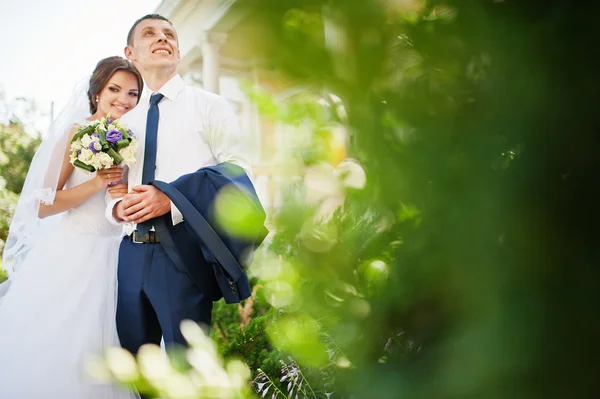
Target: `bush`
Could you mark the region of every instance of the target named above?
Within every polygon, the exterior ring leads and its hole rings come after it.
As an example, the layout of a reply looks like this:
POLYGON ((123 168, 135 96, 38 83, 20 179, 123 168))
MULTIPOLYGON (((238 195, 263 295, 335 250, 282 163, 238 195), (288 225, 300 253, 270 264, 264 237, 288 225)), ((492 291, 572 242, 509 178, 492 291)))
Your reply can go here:
POLYGON ((597 164, 597 108, 598 77, 593 65, 595 13, 592 8, 574 10, 566 1, 545 3, 473 1, 293 1, 258 0, 245 2, 253 18, 255 34, 248 43, 274 76, 301 93, 292 104, 262 99, 271 116, 294 127, 283 141, 306 137, 307 145, 283 155, 302 177, 290 184, 290 195, 274 221, 277 226, 271 265, 281 271, 263 279, 272 304, 283 311, 268 333, 273 344, 302 364, 317 368, 328 365, 329 336, 340 350, 335 396, 388 398, 537 397, 594 397, 595 337, 600 336, 600 324, 593 308, 598 301, 597 234, 593 215, 597 213, 597 200, 590 190, 597 164), (350 156, 357 159, 367 178, 364 186, 348 184, 342 176, 349 171, 335 163, 331 141, 339 124, 348 131, 350 156))
POLYGON ((0 253, 2 253, 14 211, 32 159, 41 141, 41 137, 33 137, 26 133, 22 124, 18 122, 11 121, 8 125, 0 124, 0 253))
POLYGON ((253 374, 253 379, 258 373, 258 369, 261 368, 274 373, 279 371, 280 367, 279 361, 284 356, 269 342, 266 330, 276 317, 276 310, 266 303, 262 297, 259 283, 254 283, 252 296, 237 306, 227 304, 222 300, 216 303, 213 310, 213 318, 211 336, 222 356, 226 358, 238 358, 244 361, 249 367, 253 374))

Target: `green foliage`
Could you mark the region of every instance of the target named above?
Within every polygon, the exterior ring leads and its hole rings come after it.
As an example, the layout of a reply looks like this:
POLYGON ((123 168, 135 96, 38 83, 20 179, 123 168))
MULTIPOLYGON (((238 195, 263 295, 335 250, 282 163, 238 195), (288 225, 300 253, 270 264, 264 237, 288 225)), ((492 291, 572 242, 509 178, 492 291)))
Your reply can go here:
MULTIPOLYGON (((11 121, 8 125, 4 125, 0 124, 0 253, 3 251, 13 213, 14 213, 17 202, 28 171, 29 165, 41 141, 39 137, 35 138, 27 134, 20 123, 11 121)), ((5 277, 0 274, 0 281, 5 277)))
POLYGON ((264 301, 260 292, 260 285, 254 285, 254 291, 253 296, 237 306, 229 305, 222 300, 216 303, 213 309, 213 318, 211 336, 223 358, 238 358, 244 361, 249 367, 253 374, 253 378, 257 375, 259 367, 271 373, 278 373, 280 366, 279 361, 283 355, 269 342, 266 330, 273 322, 276 317, 276 310, 264 301))
POLYGON ((325 0, 295 1, 258 0, 245 2, 257 28, 251 43, 265 66, 317 104, 329 103, 328 113, 289 112, 303 107, 257 97, 269 115, 309 133, 312 139, 289 154, 303 178, 288 185, 289 196, 274 220, 278 229, 271 246, 277 271, 263 277, 270 302, 282 310, 270 338, 303 364, 322 365, 325 336, 331 337, 341 353, 335 392, 340 396, 390 398, 471 397, 594 397, 592 348, 600 327, 592 305, 599 299, 591 281, 598 281, 596 233, 589 216, 596 214, 597 201, 588 191, 595 175, 590 172, 598 159, 593 93, 598 91, 598 75, 592 66, 594 13, 591 9, 573 12, 564 1, 533 5, 517 2, 468 1, 458 2, 325 0), (346 127, 352 144, 348 152, 360 162, 368 179, 362 191, 341 183, 339 169, 321 145, 318 132, 340 121, 346 127), (573 346, 563 344, 571 334, 578 334, 573 346), (533 382, 545 375, 554 376, 543 385, 533 382), (585 333, 575 326, 585 319, 585 333), (336 109, 327 97, 340 99, 336 109))
POLYGON ((19 194, 23 185, 32 159, 41 141, 40 137, 33 137, 26 133, 21 123, 12 121, 7 125, 0 125, 0 174, 6 181, 6 189, 14 193, 19 194))
POLYGON ((294 360, 290 359, 287 361, 281 360, 281 377, 274 378, 268 374, 261 370, 254 382, 258 393, 262 398, 267 396, 273 399, 281 398, 282 399, 290 399, 296 397, 300 397, 314 399, 323 398, 328 398, 333 394, 325 389, 319 389, 319 385, 314 385, 315 380, 321 380, 318 374, 312 374, 306 373, 307 369, 301 369, 294 360))
POLYGON ((0 259, 0 283, 4 282, 7 278, 6 272, 5 271, 2 267, 2 263, 0 259))
MULTIPOLYGON (((11 220, 17 205, 18 195, 11 191, 6 189, 4 179, 0 175, 0 253, 2 252, 7 238, 11 220)), ((4 276, 0 274, 0 282, 4 276)))

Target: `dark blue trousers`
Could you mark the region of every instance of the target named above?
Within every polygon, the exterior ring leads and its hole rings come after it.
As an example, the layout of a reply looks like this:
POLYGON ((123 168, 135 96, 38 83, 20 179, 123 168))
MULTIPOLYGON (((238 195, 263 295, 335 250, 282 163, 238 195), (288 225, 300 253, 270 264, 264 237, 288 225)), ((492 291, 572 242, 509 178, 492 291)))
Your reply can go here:
POLYGON ((143 344, 149 343, 160 344, 161 335, 168 347, 174 344, 187 345, 180 331, 180 321, 187 319, 195 321, 208 327, 211 321, 212 301, 203 294, 186 273, 176 267, 160 243, 135 244, 129 237, 125 237, 120 245, 118 271, 118 294, 116 320, 118 333, 122 347, 135 354, 143 344))

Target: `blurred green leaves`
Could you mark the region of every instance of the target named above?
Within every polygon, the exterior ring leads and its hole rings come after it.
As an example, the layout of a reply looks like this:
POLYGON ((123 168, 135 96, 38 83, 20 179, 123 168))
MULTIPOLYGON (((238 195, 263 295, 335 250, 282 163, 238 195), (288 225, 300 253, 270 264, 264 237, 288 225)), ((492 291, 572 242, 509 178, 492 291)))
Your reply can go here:
POLYGON ((110 382, 113 378, 125 385, 131 386, 135 385, 139 392, 155 397, 178 398, 250 398, 248 382, 250 378, 250 370, 242 361, 233 359, 225 361, 220 357, 214 345, 198 325, 190 321, 184 321, 181 325, 181 330, 191 348, 175 350, 168 357, 157 345, 143 345, 136 358, 122 348, 112 348, 103 358, 94 360, 87 365, 87 372, 100 381, 110 382))
POLYGON ((41 137, 35 137, 28 134, 21 123, 12 121, 7 125, 0 124, 0 174, 4 179, 6 183, 5 188, 17 194, 21 192, 31 161, 41 141, 41 137))
MULTIPOLYGON (((574 247, 590 255, 590 251, 565 236, 574 226, 556 216, 576 192, 584 195, 584 183, 593 181, 582 165, 591 165, 589 116, 590 98, 583 82, 598 83, 589 61, 592 12, 576 12, 555 1, 541 7, 518 2, 464 1, 279 1, 259 0, 246 2, 264 33, 255 51, 266 67, 298 94, 280 101, 261 99, 271 117, 306 134, 285 151, 293 156, 298 178, 286 186, 288 197, 273 219, 278 229, 269 247, 296 276, 271 292, 294 292, 277 303, 283 315, 273 328, 272 340, 296 357, 308 345, 304 337, 276 330, 302 331, 307 319, 321 334, 306 330, 316 346, 296 360, 316 364, 319 339, 330 338, 325 347, 339 349, 354 367, 340 368, 335 383, 339 397, 514 397, 561 396, 533 384, 528 376, 556 373, 549 357, 542 361, 539 337, 548 335, 558 339, 538 317, 526 317, 536 309, 553 314, 545 300, 561 301, 549 288, 564 285, 543 271, 547 266, 572 284, 561 292, 570 298, 578 277, 562 273, 570 258, 581 259, 574 247), (339 169, 340 159, 326 143, 334 137, 332 126, 341 126, 345 135, 343 157, 353 157, 364 172, 364 184, 346 184, 339 169), (543 253, 565 241, 570 243, 563 256, 555 252, 553 260, 543 253), (562 67, 583 72, 578 77, 562 74, 562 67), (300 101, 301 97, 318 105, 315 112, 300 101), (589 52, 574 54, 579 45, 589 52)), ((547 352, 577 362, 560 349, 560 341, 548 341, 547 352)), ((585 306, 594 295, 581 295, 576 307, 585 306)), ((584 382, 589 375, 582 363, 577 377, 584 382)), ((578 271, 596 277, 581 262, 578 271)), ((551 327, 563 333, 574 326, 551 327)), ((592 391, 570 386, 585 396, 592 391)), ((577 310, 563 320, 578 319, 577 310)), ((270 284, 277 282, 278 273, 271 274, 270 284)), ((582 200, 588 213, 592 201, 582 200)), ((548 384, 560 388, 560 378, 548 384)))
POLYGON ((245 193, 238 187, 231 184, 220 191, 214 203, 214 208, 215 218, 218 226, 231 235, 239 237, 254 237, 259 236, 264 229, 263 225, 264 221, 264 214, 260 208, 260 204, 253 203, 250 196, 245 193))
MULTIPOLYGON (((6 125, 0 123, 0 253, 3 251, 5 242, 16 205, 29 168, 29 165, 41 141, 40 137, 34 137, 26 133, 24 127, 20 122, 11 121, 6 125)), ((0 281, 5 278, 0 274, 0 281)))
POLYGON ((328 359, 324 342, 321 339, 321 327, 318 322, 305 313, 298 313, 291 316, 284 316, 281 318, 267 330, 270 338, 274 345, 286 353, 290 353, 297 360, 302 364, 312 367, 321 367, 325 365, 328 359))

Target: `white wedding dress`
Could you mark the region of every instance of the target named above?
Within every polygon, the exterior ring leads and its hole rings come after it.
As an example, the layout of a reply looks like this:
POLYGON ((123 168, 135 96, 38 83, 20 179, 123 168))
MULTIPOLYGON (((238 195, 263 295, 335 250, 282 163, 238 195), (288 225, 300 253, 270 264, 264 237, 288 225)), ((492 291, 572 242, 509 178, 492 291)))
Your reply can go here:
MULTIPOLYGON (((116 271, 121 229, 109 223, 104 216, 105 204, 103 189, 79 206, 68 211, 57 228, 34 246, 18 271, 12 275, 9 290, 0 300, 0 399, 81 399, 128 398, 136 396, 120 388, 96 382, 85 373, 85 363, 111 346, 119 346, 115 322, 116 290, 116 271)), ((73 187, 95 176, 75 168, 67 183, 67 187, 73 187)))

